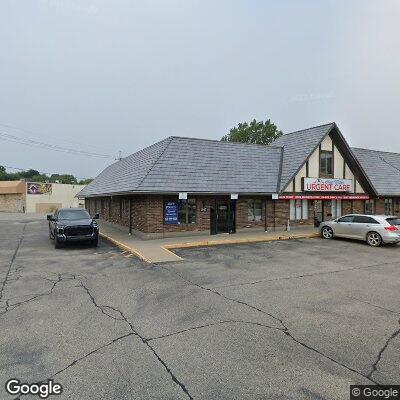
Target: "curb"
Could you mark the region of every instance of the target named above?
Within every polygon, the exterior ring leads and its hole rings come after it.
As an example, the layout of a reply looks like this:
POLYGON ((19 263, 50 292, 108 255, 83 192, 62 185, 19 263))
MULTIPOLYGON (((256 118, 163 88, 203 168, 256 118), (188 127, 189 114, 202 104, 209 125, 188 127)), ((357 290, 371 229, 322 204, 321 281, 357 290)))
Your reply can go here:
POLYGON ((264 237, 245 239, 239 239, 217 240, 212 240, 193 242, 188 242, 168 244, 160 246, 167 250, 173 249, 202 247, 222 245, 231 244, 238 244, 255 243, 264 242, 285 240, 298 239, 303 239, 314 238, 319 237, 319 233, 314 233, 310 234, 296 235, 286 236, 282 236, 264 237))
POLYGON ((137 256, 138 258, 147 263, 152 263, 151 261, 144 256, 139 252, 131 247, 128 246, 108 236, 103 233, 99 232, 99 235, 104 239, 112 243, 118 247, 131 253, 137 256))
MULTIPOLYGON (((279 241, 297 239, 306 239, 319 237, 319 233, 308 234, 284 236, 257 237, 245 239, 211 240, 192 242, 184 242, 161 245, 160 247, 164 250, 171 253, 180 259, 175 261, 181 261, 185 259, 170 251, 174 249, 203 247, 223 245, 255 243, 274 241, 279 241)), ((120 248, 128 252, 133 254, 146 263, 152 264, 153 262, 135 249, 101 232, 98 234, 104 239, 110 242, 120 248)), ((168 261, 157 261, 160 262, 170 262, 168 261)))

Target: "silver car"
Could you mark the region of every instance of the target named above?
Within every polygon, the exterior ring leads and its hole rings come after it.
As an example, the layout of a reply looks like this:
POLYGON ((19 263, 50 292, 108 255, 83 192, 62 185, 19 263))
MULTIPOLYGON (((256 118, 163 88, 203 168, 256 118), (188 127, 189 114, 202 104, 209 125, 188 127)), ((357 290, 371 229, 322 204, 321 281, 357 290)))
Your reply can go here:
POLYGON ((395 216, 377 215, 371 215, 349 214, 331 221, 325 221, 321 223, 320 228, 321 236, 326 239, 331 239, 334 237, 342 237, 366 241, 370 245, 376 247, 380 246, 381 244, 396 243, 400 242, 400 218, 395 216))

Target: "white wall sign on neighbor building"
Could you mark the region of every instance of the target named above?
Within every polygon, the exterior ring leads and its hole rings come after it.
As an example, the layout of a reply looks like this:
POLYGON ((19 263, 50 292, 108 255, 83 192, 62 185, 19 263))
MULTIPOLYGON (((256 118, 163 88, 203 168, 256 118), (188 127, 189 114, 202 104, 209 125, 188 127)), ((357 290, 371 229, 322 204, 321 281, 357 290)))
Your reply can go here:
POLYGON ((272 200, 278 200, 279 199, 279 195, 277 193, 273 193, 272 196, 272 200))
POLYGON ((303 178, 304 191, 325 192, 351 192, 353 185, 353 181, 350 179, 337 179, 333 178, 329 179, 319 178, 303 178))
POLYGON ((237 200, 238 198, 238 194, 236 193, 231 193, 231 200, 237 200))
POLYGON ((179 199, 182 200, 187 200, 188 195, 187 192, 180 192, 179 195, 179 199))

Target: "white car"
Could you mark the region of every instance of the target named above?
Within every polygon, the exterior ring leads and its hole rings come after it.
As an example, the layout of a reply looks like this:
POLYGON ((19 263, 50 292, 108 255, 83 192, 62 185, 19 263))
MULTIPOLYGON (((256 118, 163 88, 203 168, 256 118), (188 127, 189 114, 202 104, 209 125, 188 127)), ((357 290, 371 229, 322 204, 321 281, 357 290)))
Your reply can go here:
POLYGON ((331 239, 335 237, 342 237, 366 241, 371 246, 377 247, 383 244, 392 244, 400 242, 400 218, 395 216, 377 215, 371 215, 349 214, 331 221, 325 221, 321 223, 320 228, 321 236, 326 239, 331 239))

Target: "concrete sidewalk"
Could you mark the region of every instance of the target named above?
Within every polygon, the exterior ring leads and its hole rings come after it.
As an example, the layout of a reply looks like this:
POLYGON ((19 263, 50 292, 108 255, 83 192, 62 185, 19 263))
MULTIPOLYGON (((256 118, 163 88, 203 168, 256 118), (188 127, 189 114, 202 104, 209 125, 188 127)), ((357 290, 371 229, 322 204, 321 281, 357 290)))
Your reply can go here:
POLYGON ((101 220, 99 221, 100 235, 117 246, 135 255, 144 261, 150 263, 154 263, 179 261, 183 259, 171 251, 172 249, 198 247, 219 245, 264 242, 279 240, 286 240, 300 238, 310 238, 318 236, 318 230, 311 227, 297 228, 289 232, 285 231, 268 232, 258 231, 241 232, 233 234, 204 235, 186 236, 159 239, 145 240, 133 235, 128 235, 128 229, 124 227, 101 220))

